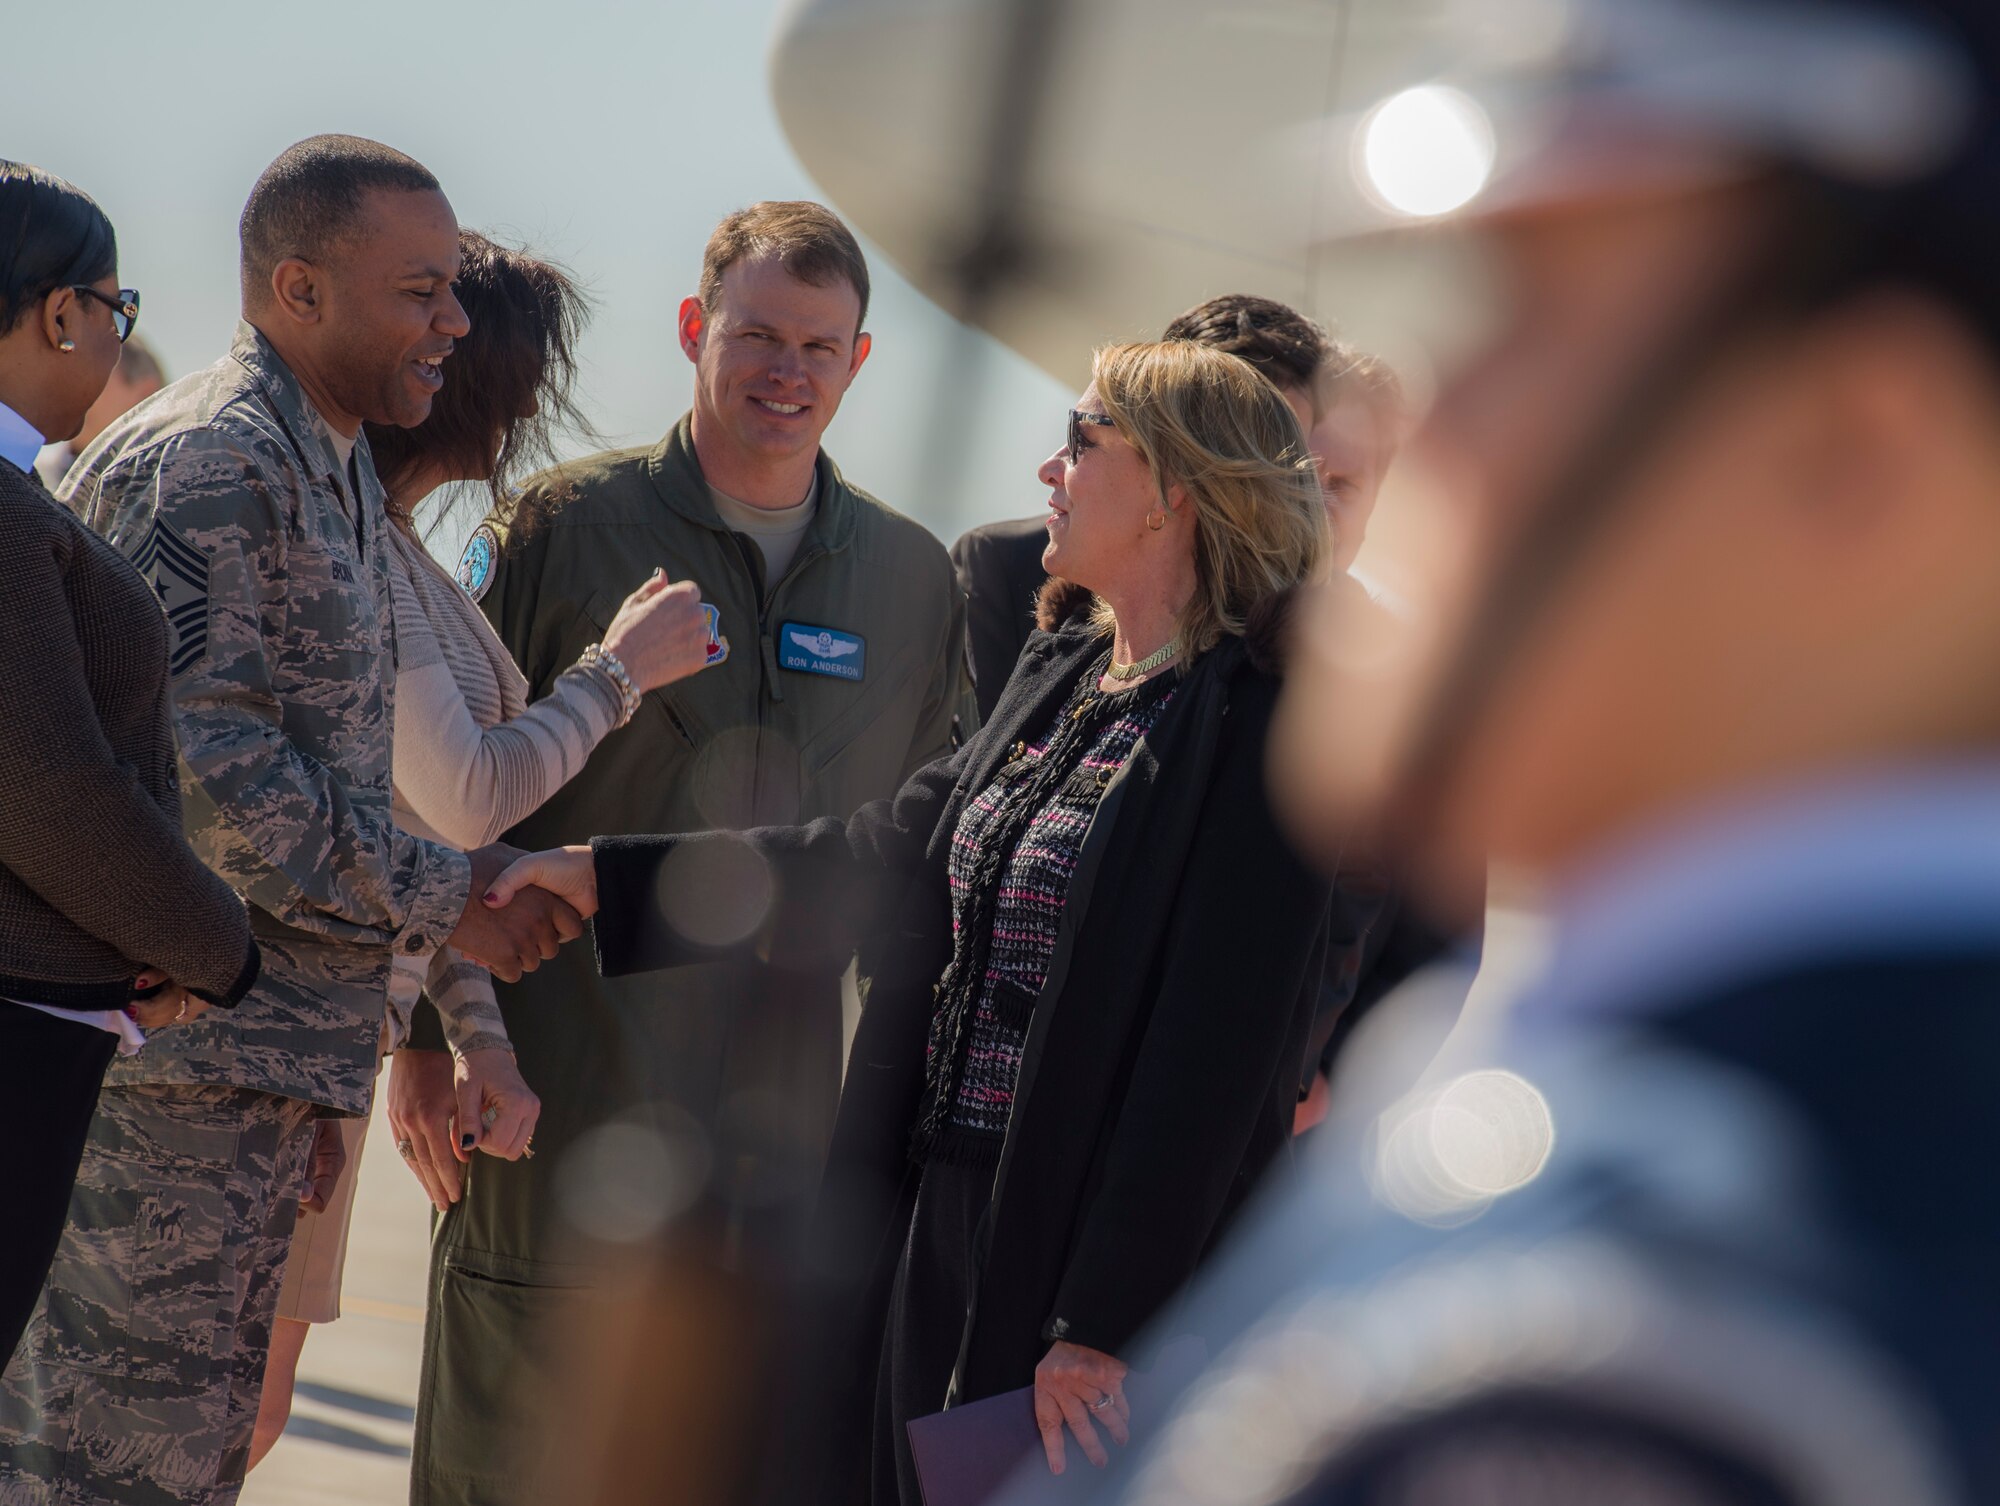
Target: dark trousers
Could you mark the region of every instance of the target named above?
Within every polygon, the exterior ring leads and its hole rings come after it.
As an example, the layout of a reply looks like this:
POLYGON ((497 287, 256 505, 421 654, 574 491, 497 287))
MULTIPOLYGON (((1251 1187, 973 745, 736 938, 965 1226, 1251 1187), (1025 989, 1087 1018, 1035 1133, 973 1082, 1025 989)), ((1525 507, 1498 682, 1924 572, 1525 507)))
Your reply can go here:
POLYGON ((0 1209, 4 1209, 9 1235, 0 1241, 0 1355, 11 1356, 31 1316, 62 1235, 73 1187, 104 1074, 116 1048, 117 1038, 105 1030, 0 1001, 0 1209))

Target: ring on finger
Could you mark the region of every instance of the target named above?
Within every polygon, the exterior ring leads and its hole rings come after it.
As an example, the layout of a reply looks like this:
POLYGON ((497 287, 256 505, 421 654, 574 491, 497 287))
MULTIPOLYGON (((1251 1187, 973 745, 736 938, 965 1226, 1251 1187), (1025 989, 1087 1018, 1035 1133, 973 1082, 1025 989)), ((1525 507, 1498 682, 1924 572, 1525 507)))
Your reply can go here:
POLYGON ((400 1156, 407 1161, 414 1161, 415 1155, 413 1141, 408 1138, 400 1138, 395 1143, 395 1147, 400 1156))
POLYGON ((1106 1393, 1097 1401, 1090 1404, 1090 1409, 1100 1411, 1112 1405, 1115 1399, 1113 1393, 1106 1393))

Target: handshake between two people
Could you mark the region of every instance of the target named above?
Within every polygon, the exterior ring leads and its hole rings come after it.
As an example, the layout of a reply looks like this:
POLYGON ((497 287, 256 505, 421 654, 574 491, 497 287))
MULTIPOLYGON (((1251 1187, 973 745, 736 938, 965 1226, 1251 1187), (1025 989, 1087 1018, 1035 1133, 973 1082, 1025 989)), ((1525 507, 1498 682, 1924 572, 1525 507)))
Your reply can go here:
POLYGON ((598 899, 594 856, 589 845, 574 845, 531 853, 515 853, 513 861, 488 885, 481 899, 488 908, 503 913, 521 903, 525 895, 540 893, 551 897, 569 910, 587 920, 598 911, 598 899))
POLYGON ((579 851, 589 872, 589 847, 559 850, 553 854, 529 854, 502 842, 470 851, 471 881, 467 902, 449 943, 506 982, 515 982, 557 954, 563 944, 582 936, 585 920, 596 910, 594 874, 587 880, 588 903, 578 903, 576 876, 558 864, 543 864, 540 860, 579 851))

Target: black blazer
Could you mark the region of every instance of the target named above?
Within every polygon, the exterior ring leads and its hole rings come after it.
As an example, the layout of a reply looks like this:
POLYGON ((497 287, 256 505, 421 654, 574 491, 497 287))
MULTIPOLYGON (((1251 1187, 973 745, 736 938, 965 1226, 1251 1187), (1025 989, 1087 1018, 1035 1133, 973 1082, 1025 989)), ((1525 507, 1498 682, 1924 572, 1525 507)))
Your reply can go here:
POLYGON ((151 585, 127 560, 49 496, 35 475, 0 460, 0 764, 8 784, 0 805, 0 996, 78 1009, 122 1008, 140 966, 157 966, 210 1003, 233 1007, 258 977, 259 955, 241 899, 195 855, 184 836, 170 689, 167 625, 151 585))
MULTIPOLYGON (((1037 1004, 989 1214, 990 1238, 963 1336, 957 1401, 1023 1386, 1055 1337, 1117 1354, 1177 1294, 1270 1165, 1285 1157, 1323 960, 1330 881, 1309 869, 1277 826, 1264 789, 1265 747, 1280 686, 1269 653, 1277 622, 1267 618, 1248 640, 1230 639, 1200 658, 1106 797, 1118 803, 1086 894, 1070 894, 1085 916, 1037 1004)), ((867 806, 849 821, 684 838, 599 838, 596 948, 606 973, 672 966, 733 952, 678 936, 660 917, 685 911, 691 889, 731 910, 730 885, 769 909, 743 946, 782 965, 820 965, 867 937, 888 938, 853 1047, 809 1262, 828 1304, 851 1324, 819 1380, 833 1436, 865 1451, 874 1385, 873 1360, 917 1181, 907 1150, 921 1094, 934 987, 951 952, 946 858, 962 804, 989 783, 1015 741, 1044 728, 1105 645, 1079 612, 1058 632, 1033 635, 988 725, 954 756, 917 772, 892 801, 867 806)), ((867 1478, 863 1467, 839 1469, 836 1478, 867 1478)))
POLYGON ((966 532, 951 549, 959 587, 967 602, 967 666, 972 677, 982 723, 991 718, 1023 647, 1037 626, 1036 602, 1047 577, 1041 561, 1048 542, 1045 517, 992 523, 966 532))

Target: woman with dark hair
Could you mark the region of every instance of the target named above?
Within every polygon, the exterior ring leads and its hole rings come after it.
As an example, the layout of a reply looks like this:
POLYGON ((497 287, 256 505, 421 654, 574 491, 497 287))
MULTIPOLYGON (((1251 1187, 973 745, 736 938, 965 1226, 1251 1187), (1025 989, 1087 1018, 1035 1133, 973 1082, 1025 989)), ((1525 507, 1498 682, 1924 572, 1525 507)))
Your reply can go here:
POLYGON ((98 206, 74 186, 30 166, 0 160, 0 785, 0 1146, 0 1203, 8 1233, 0 1242, 0 1359, 14 1351, 58 1245, 102 1076, 115 1050, 138 1050, 143 1033, 240 1000, 257 977, 259 957, 241 901, 195 854, 183 837, 175 741, 169 711, 166 625, 152 590, 122 554, 85 528, 45 492, 32 468, 41 445, 74 437, 109 378, 138 313, 138 293, 118 288, 115 231, 98 206))
POLYGON ((767 1403, 802 1432, 787 1451, 817 1477, 784 1498, 920 1506, 906 1423, 940 1409, 1029 1385, 1050 1469, 1064 1469, 1068 1445, 1103 1463, 1103 1434, 1126 1440, 1125 1359, 1138 1333, 1185 1285, 1270 1165, 1286 1156, 1321 970, 1329 890, 1279 831, 1263 778, 1283 618, 1292 589, 1320 574, 1330 546, 1318 486, 1295 412, 1244 360, 1188 341, 1100 350, 1092 385, 1069 416, 1068 443, 1040 467, 1051 505, 1041 617, 988 723, 959 751, 847 820, 739 833, 617 837, 521 859, 495 882, 488 903, 538 882, 592 915, 600 965, 609 976, 751 952, 782 966, 825 965, 863 942, 881 954, 849 1061, 808 1270, 838 1324, 807 1387, 767 1403))
MULTIPOLYGON (((446 380, 425 422, 411 430, 365 425, 366 446, 384 488, 389 516, 397 674, 393 735, 394 815, 400 828, 465 850, 484 846, 531 813, 582 767, 596 743, 631 717, 642 694, 701 670, 707 661, 708 632, 693 583, 668 584, 658 570, 628 597, 604 636, 533 706, 526 701, 527 683, 468 593, 424 550, 417 517, 428 497, 456 482, 483 483, 499 496, 519 471, 553 459, 552 438, 560 428, 586 429, 573 404, 576 341, 588 310, 580 292, 560 267, 464 230, 455 291, 471 325, 445 365, 446 380)), ((390 1118, 400 1152, 440 1211, 461 1196, 463 1169, 475 1148, 513 1160, 528 1152, 540 1101, 521 1079, 487 970, 448 947, 393 970, 382 1046, 385 1056, 407 1042, 450 1047, 401 1057, 396 1078, 438 1065, 452 1074, 455 1092, 391 1095, 390 1118), (416 1011, 419 995, 428 995, 436 1013, 416 1011), (457 1111, 421 1108, 441 1099, 457 1111)), ((287 1419, 298 1359, 310 1324, 336 1319, 353 1194, 367 1119, 341 1120, 346 1162, 322 1209, 302 1212, 288 1262, 252 1453, 253 1464, 273 1446, 287 1419)))

